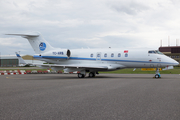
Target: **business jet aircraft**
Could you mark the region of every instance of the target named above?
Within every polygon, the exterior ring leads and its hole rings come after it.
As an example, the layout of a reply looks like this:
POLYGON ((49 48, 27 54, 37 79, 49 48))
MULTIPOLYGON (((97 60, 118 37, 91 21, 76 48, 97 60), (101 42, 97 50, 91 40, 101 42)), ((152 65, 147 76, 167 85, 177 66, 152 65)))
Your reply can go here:
MULTIPOLYGON (((171 66, 175 66, 179 64, 178 62, 166 56, 157 50, 148 50, 150 51, 127 49, 129 50, 119 49, 67 49, 55 48, 50 45, 42 36, 39 32, 31 32, 33 33, 23 34, 5 34, 8 35, 13 35, 20 36, 27 39, 36 53, 33 57, 36 59, 48 62, 49 63, 54 63, 52 64, 44 64, 38 65, 44 68, 46 68, 50 67, 55 70, 64 70, 68 72, 70 72, 79 71, 78 76, 80 78, 84 78, 86 74, 86 72, 89 72, 89 77, 95 77, 96 74, 98 74, 98 71, 111 71, 126 68, 158 68, 171 66)), ((160 78, 159 70, 157 69, 156 71, 155 78, 160 78)))

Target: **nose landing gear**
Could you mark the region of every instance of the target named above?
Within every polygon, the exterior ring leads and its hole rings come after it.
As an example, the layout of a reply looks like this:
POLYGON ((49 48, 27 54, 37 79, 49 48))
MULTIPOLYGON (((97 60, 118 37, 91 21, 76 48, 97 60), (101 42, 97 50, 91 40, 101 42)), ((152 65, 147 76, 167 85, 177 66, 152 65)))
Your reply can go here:
POLYGON ((162 77, 161 76, 159 72, 159 68, 157 68, 156 71, 156 73, 154 77, 152 77, 157 79, 162 77))
POLYGON ((157 74, 153 77, 156 78, 161 78, 161 75, 159 74, 157 74))

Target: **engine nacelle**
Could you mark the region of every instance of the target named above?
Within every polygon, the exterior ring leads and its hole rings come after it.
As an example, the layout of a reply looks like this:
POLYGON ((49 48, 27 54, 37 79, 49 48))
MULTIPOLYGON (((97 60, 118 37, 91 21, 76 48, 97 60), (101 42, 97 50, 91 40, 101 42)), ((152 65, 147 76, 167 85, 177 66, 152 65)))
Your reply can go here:
POLYGON ((38 58, 51 59, 60 59, 58 60, 63 59, 68 59, 71 55, 71 51, 68 49, 54 49, 56 50, 52 50, 42 54, 37 55, 36 53, 35 58, 40 57, 38 58))
POLYGON ((68 49, 66 54, 68 58, 69 57, 71 56, 71 53, 69 49, 68 49))

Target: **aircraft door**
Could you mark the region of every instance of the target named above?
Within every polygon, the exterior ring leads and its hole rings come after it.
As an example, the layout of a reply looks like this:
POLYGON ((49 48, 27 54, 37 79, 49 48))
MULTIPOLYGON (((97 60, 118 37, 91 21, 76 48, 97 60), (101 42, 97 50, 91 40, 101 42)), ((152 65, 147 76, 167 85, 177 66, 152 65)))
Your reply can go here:
POLYGON ((96 56, 96 61, 101 61, 101 53, 99 51, 96 56))

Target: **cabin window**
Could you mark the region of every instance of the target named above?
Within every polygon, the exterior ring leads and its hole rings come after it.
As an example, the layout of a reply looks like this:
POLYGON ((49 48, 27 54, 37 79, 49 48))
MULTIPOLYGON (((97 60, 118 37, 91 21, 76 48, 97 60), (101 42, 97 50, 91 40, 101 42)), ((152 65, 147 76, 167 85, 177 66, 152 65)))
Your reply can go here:
POLYGON ((128 57, 128 54, 126 52, 125 57, 128 57))
POLYGON ((118 57, 121 57, 121 55, 122 54, 118 53, 118 57))
POLYGON ((107 53, 106 54, 105 52, 104 57, 107 57, 107 53))
POLYGON ((111 57, 114 57, 114 53, 113 54, 112 52, 111 57))
POLYGON ((100 57, 100 54, 97 54, 97 57, 100 57))
POLYGON ((93 57, 93 54, 91 54, 90 57, 93 57))

